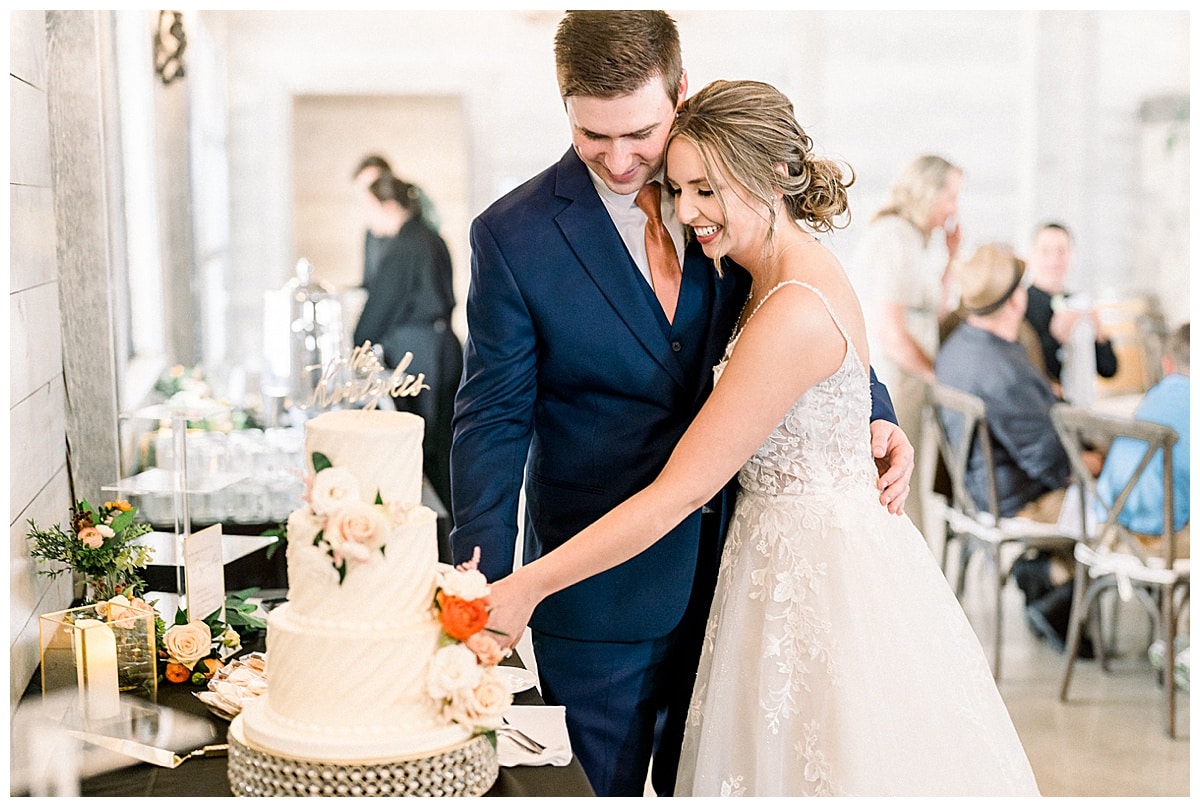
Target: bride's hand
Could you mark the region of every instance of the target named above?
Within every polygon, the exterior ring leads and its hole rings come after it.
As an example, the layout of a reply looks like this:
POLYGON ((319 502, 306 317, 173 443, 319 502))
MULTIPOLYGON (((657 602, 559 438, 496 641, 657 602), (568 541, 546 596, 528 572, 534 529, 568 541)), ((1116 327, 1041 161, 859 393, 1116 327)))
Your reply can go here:
POLYGON ((526 628, 538 601, 521 583, 520 570, 490 585, 488 629, 505 634, 495 636, 504 649, 514 648, 526 628))

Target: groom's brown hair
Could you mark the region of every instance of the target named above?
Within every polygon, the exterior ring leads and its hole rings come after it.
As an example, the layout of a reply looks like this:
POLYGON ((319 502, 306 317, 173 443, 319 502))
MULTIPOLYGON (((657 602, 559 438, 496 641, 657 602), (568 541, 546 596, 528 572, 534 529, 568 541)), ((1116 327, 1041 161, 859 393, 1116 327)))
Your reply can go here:
POLYGON ((663 11, 639 10, 635 11, 568 11, 559 24, 555 40, 555 54, 558 83, 562 97, 585 96, 606 99, 629 94, 639 89, 654 76, 661 77, 668 97, 674 105, 678 103, 678 93, 683 71, 678 31, 672 18, 663 11))

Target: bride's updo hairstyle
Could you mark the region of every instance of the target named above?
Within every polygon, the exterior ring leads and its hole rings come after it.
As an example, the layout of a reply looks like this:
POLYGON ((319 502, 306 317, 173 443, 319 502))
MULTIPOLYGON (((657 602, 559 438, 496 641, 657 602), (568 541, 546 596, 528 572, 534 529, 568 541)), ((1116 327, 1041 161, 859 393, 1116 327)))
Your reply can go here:
POLYGON ((768 243, 775 233, 775 193, 781 192, 789 215, 795 220, 808 223, 814 230, 826 232, 849 225, 848 187, 855 181, 851 167, 812 156, 812 141, 797 122, 789 99, 769 84, 753 81, 717 81, 707 85, 684 103, 678 113, 668 143, 679 137, 690 141, 700 153, 710 185, 723 212, 728 213, 715 176, 713 156, 718 157, 731 176, 770 211, 768 243))

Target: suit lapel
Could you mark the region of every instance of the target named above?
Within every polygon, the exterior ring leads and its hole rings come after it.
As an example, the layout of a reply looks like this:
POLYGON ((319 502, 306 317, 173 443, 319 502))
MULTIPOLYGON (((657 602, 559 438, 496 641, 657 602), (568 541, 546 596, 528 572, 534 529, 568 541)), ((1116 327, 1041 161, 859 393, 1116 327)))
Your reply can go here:
POLYGON ((559 164, 555 193, 571 202, 555 219, 558 226, 588 274, 637 340, 677 383, 685 386, 685 377, 646 293, 644 283, 595 189, 586 168, 573 150, 569 150, 559 164))

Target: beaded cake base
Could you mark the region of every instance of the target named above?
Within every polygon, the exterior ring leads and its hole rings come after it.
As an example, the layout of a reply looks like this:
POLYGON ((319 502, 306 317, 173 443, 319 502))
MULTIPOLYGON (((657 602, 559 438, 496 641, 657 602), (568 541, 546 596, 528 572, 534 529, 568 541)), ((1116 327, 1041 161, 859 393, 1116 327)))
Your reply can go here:
POLYGON ((314 796, 480 796, 490 789, 498 777, 499 765, 495 748, 485 735, 477 735, 456 746, 425 756, 400 760, 357 763, 339 763, 289 759, 250 745, 241 735, 237 720, 229 730, 228 775, 233 795, 246 797, 283 796, 307 797, 314 796))

